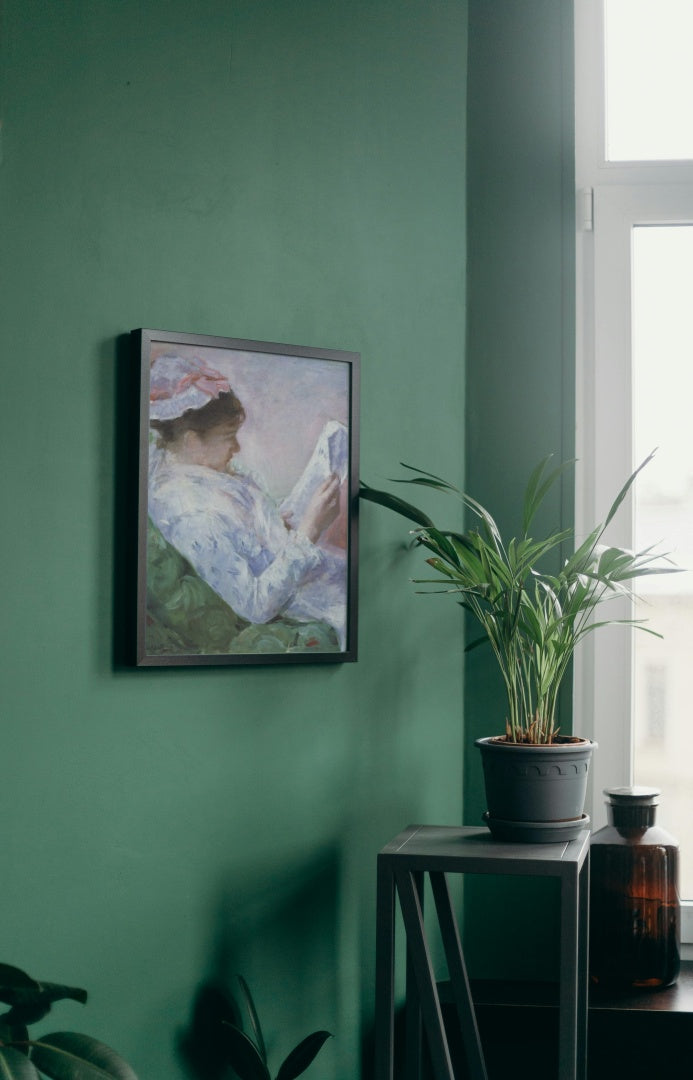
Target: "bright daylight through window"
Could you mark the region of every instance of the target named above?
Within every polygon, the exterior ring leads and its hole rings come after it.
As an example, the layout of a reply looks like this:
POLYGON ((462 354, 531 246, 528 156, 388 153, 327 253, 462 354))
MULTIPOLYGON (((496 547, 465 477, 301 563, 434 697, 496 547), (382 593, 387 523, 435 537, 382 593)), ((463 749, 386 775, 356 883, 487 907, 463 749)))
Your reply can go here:
MULTIPOLYGON (((618 542, 668 551, 683 573, 648 578, 635 614, 663 638, 636 631, 624 646, 609 632, 577 673, 575 706, 594 713, 594 737, 599 741, 592 808, 595 825, 602 824, 601 789, 630 782, 662 789, 659 821, 681 840, 683 898, 693 902, 693 734, 689 713, 693 689, 693 307, 693 69, 689 47, 693 36, 693 0, 576 0, 576 175, 581 208, 593 207, 593 215, 582 213, 582 230, 578 236, 578 466, 577 533, 603 505, 603 492, 611 491, 656 447, 656 456, 637 480, 630 519, 626 509, 618 542)), ((693 943, 693 903, 684 914, 684 939, 693 943)))
MULTIPOLYGON (((654 446, 659 447, 654 460, 642 474, 635 495, 635 548, 664 544, 671 551, 678 566, 693 568, 693 431, 690 420, 693 397, 693 309, 690 298, 693 281, 693 225, 636 227, 633 232, 633 306, 632 325, 634 457, 641 461, 654 446)), ((685 747, 692 746, 690 709, 693 687, 693 570, 675 575, 653 576, 637 591, 646 603, 636 614, 664 636, 661 640, 645 633, 634 633, 634 782, 658 787, 662 790, 670 821, 675 822, 683 852, 681 885, 682 895, 693 898, 693 753, 686 765, 685 747)))
POLYGON ((691 121, 691 103, 693 99, 693 66, 689 55, 693 38, 693 3, 689 0, 606 0, 605 9, 606 135, 606 156, 608 161, 669 160, 693 158, 693 125, 691 121))

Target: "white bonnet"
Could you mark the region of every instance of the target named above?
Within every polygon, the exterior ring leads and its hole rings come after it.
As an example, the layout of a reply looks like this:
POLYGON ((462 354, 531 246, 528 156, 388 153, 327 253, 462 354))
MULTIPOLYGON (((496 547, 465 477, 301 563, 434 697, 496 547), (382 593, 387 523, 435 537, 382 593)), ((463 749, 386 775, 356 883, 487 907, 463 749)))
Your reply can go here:
POLYGON ((186 411, 200 408, 231 389, 227 378, 198 357, 188 359, 172 353, 159 356, 152 361, 150 376, 150 420, 169 420, 179 417, 186 411))

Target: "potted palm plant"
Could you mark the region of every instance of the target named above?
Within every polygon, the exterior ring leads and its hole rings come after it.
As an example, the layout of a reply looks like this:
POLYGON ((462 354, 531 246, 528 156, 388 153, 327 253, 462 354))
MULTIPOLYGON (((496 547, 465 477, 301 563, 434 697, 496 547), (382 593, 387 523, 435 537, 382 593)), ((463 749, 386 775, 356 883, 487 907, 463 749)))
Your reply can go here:
POLYGON ((507 710, 503 733, 476 740, 482 756, 488 809, 484 817, 495 838, 543 843, 574 837, 589 821, 583 812, 589 762, 596 744, 588 739, 561 733, 557 713, 559 692, 578 644, 597 628, 612 623, 625 623, 654 634, 638 619, 596 618, 598 607, 617 596, 633 596, 633 582, 647 575, 678 572, 651 549, 635 552, 604 543, 604 534, 640 472, 652 458, 650 454, 626 481, 602 523, 598 524, 557 570, 550 569, 550 556, 571 539, 571 530, 555 530, 537 540, 530 531, 540 505, 559 476, 572 462, 551 468, 549 456, 533 470, 524 493, 522 522, 519 534, 506 542, 492 516, 478 501, 440 477, 404 464, 410 475, 398 481, 454 495, 475 519, 475 525, 462 532, 437 527, 424 511, 393 494, 362 484, 360 497, 388 507, 416 524, 413 541, 429 553, 426 562, 437 576, 414 580, 451 596, 478 622, 483 634, 466 646, 466 652, 486 642, 492 648, 506 690, 507 710))

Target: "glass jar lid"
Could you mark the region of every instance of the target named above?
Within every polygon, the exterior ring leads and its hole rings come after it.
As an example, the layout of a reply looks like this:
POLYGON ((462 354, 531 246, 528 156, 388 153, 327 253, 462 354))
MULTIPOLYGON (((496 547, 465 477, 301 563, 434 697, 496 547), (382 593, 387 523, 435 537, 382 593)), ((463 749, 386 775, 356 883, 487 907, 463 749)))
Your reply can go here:
POLYGON ((622 805, 643 806, 657 806, 659 802, 660 790, 652 787, 636 786, 623 787, 604 789, 607 803, 616 806, 622 805))

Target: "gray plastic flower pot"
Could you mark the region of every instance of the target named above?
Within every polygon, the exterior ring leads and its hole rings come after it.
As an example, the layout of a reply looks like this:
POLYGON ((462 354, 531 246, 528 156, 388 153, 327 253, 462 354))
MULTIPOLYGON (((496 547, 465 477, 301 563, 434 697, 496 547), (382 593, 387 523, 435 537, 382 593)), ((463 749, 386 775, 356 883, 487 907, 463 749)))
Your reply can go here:
POLYGON ((555 743, 546 745, 513 744, 500 737, 487 737, 476 740, 475 744, 481 751, 487 803, 487 811, 484 818, 494 836, 499 839, 534 843, 555 842, 574 838, 589 822, 584 810, 589 766, 592 754, 597 745, 593 740, 561 736, 555 743))

